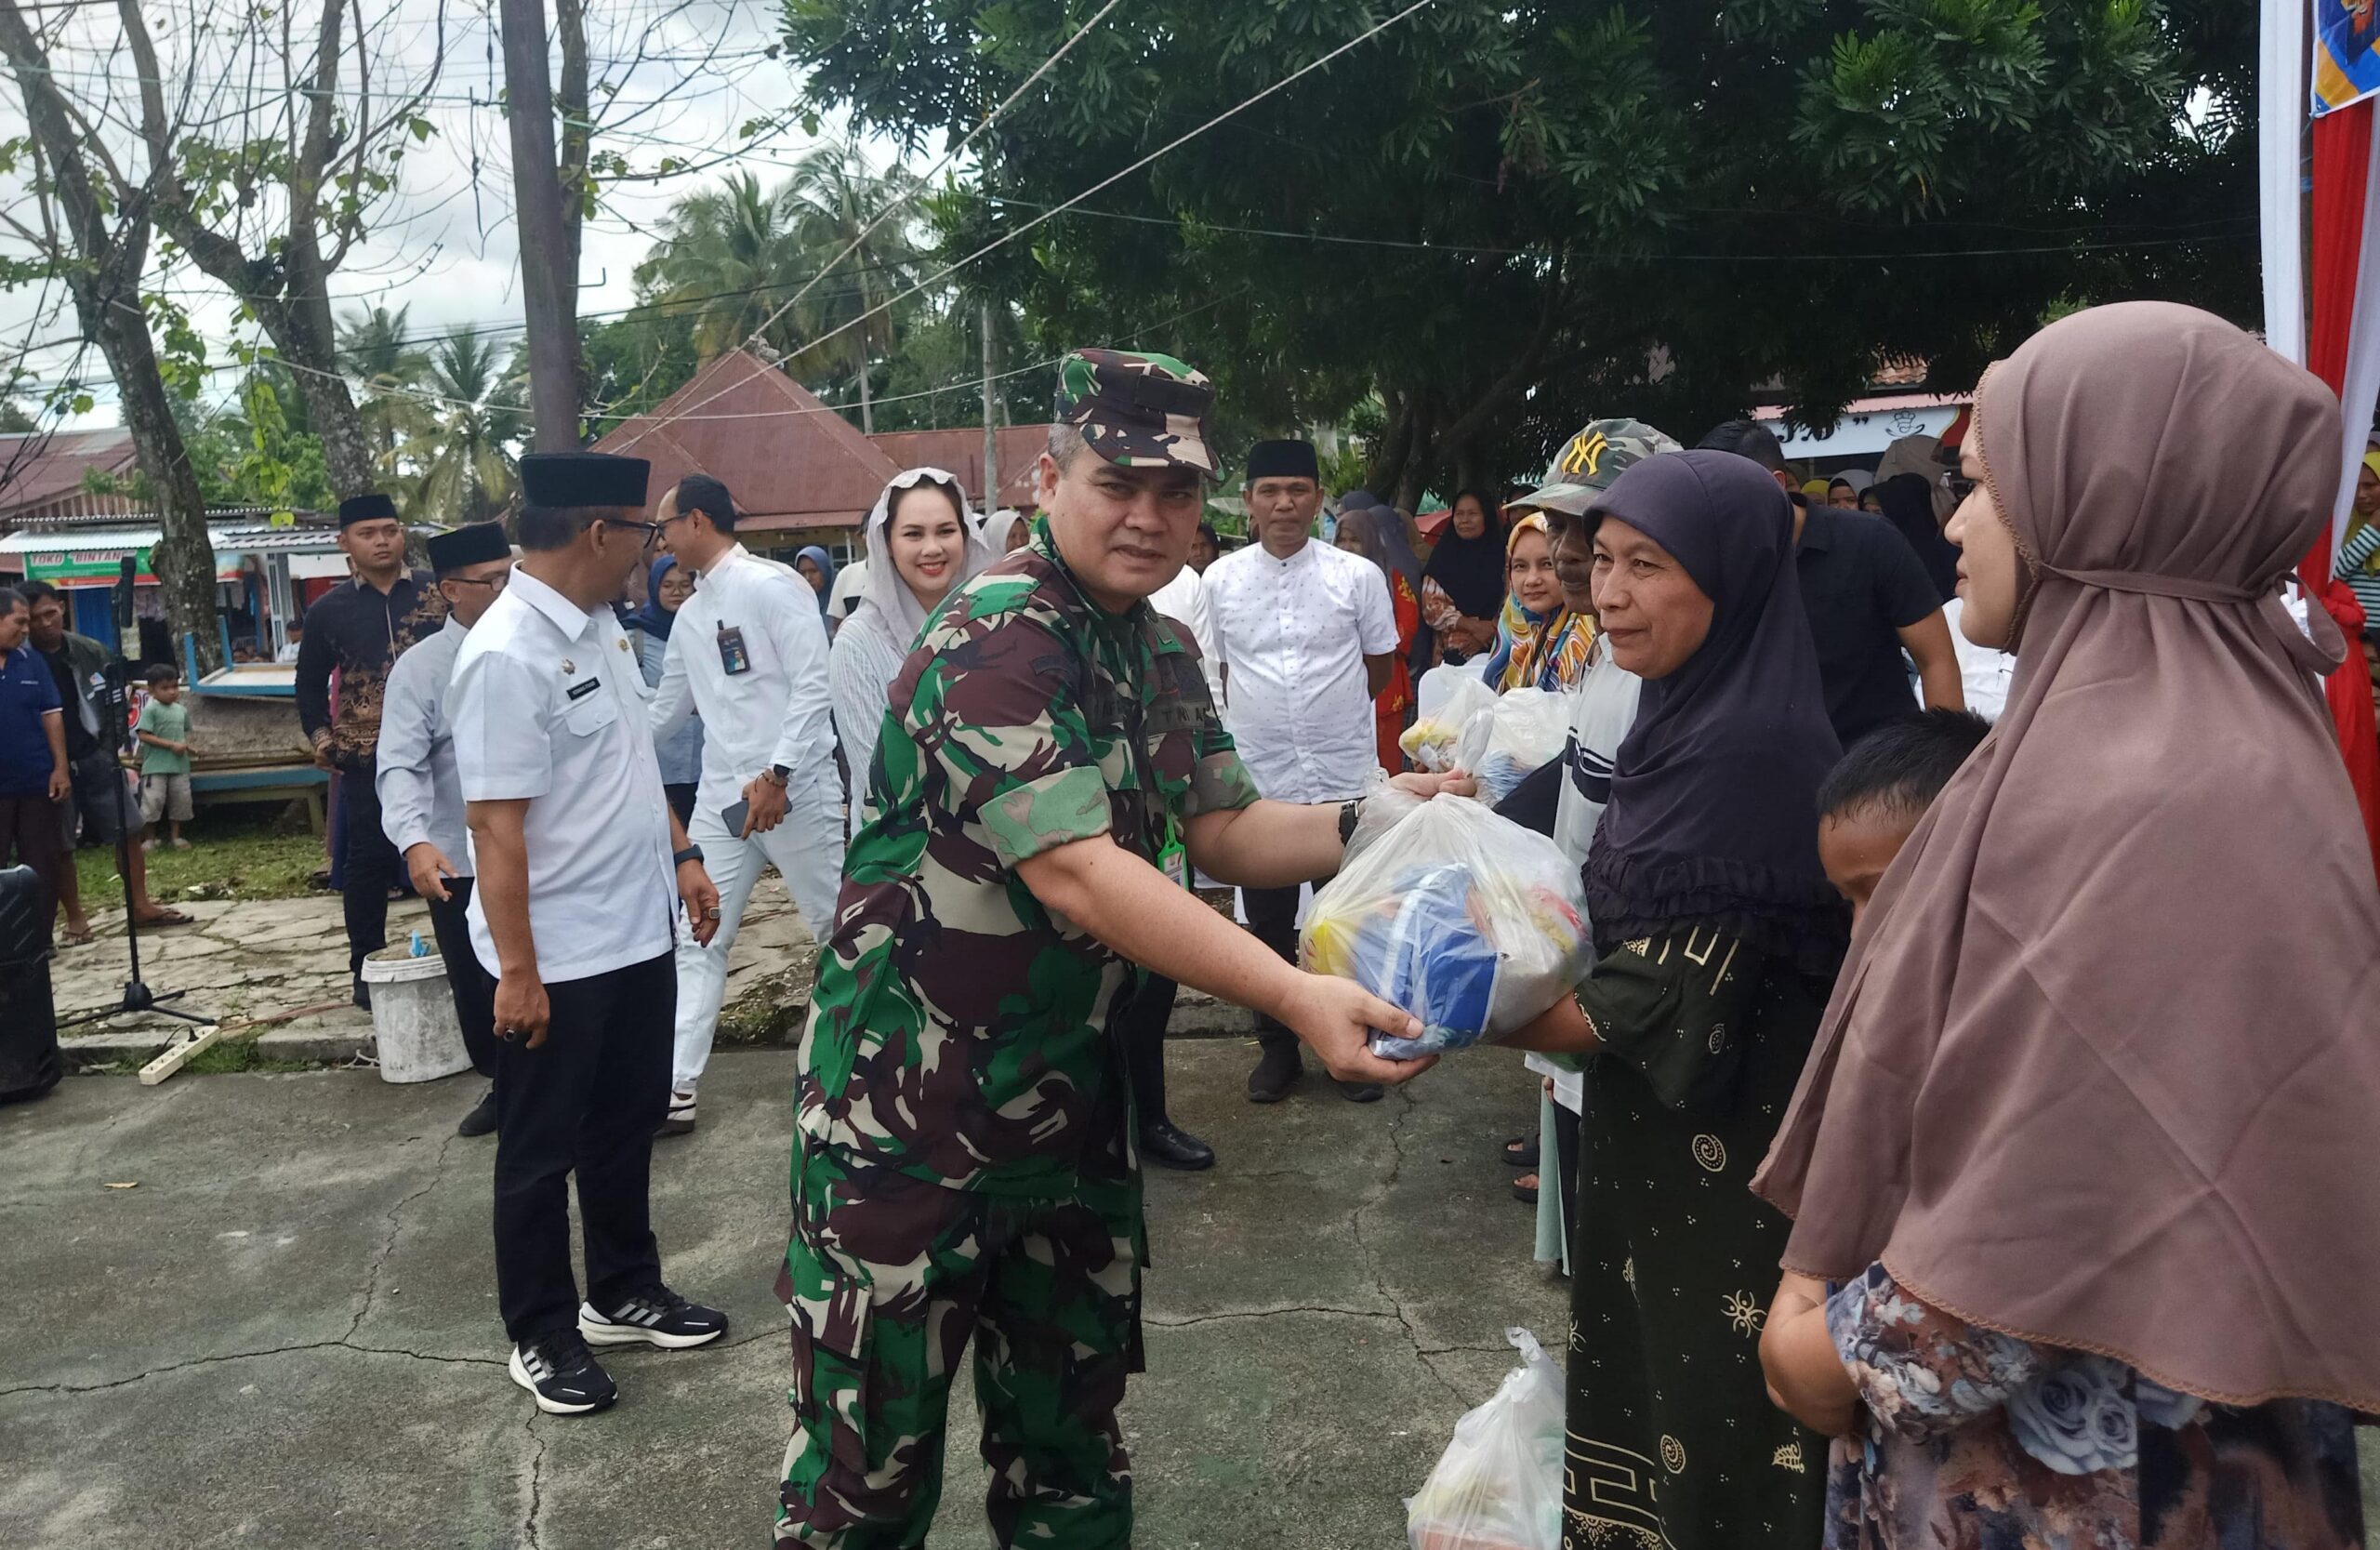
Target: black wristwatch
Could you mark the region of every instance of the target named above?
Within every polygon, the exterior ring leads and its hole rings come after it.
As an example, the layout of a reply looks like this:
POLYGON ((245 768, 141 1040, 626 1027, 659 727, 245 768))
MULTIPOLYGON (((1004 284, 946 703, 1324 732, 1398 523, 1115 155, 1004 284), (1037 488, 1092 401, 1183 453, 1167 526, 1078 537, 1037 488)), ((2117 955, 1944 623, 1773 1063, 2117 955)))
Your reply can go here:
POLYGON ((1338 831, 1342 848, 1350 841, 1356 827, 1363 799, 1351 799, 1341 805, 1338 826, 1338 831))
POLYGON ((782 790, 789 786, 790 767, 781 763, 774 763, 762 773, 764 778, 768 778, 782 790))
POLYGON ((673 867, 681 867, 689 862, 700 863, 705 859, 704 853, 699 846, 690 843, 686 847, 673 852, 673 867))

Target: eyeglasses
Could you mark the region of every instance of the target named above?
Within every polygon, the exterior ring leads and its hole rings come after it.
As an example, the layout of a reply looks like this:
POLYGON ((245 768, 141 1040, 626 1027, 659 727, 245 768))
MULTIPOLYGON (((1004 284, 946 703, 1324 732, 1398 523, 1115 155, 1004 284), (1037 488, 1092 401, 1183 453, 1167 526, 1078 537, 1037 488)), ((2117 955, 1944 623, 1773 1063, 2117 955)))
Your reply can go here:
POLYGON ((599 519, 610 525, 641 530, 644 535, 643 544, 647 549, 666 533, 666 524, 625 519, 606 518, 599 519))
POLYGON ((442 579, 448 583, 488 588, 493 592, 500 592, 508 587, 511 573, 509 569, 489 577, 467 577, 452 576, 442 579))

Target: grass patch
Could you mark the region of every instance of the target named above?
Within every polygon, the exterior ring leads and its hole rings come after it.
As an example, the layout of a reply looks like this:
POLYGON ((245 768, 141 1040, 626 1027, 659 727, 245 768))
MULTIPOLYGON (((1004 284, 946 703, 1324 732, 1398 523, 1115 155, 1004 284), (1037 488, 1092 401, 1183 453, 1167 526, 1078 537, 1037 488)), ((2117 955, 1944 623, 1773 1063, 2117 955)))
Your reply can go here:
POLYGON ((253 1038, 218 1042, 191 1058, 182 1068, 182 1074, 294 1073, 319 1070, 322 1063, 269 1056, 263 1053, 253 1038))
MULTIPOLYGON (((194 886, 206 888, 205 898, 246 900, 293 898, 313 893, 312 874, 326 863, 323 839, 307 832, 283 833, 278 815, 268 811, 212 809, 183 828, 192 848, 178 852, 163 846, 146 854, 149 892, 161 904, 171 905, 191 897, 186 891, 194 886)), ((120 907, 123 891, 116 876, 113 847, 79 849, 74 859, 86 908, 120 907)))

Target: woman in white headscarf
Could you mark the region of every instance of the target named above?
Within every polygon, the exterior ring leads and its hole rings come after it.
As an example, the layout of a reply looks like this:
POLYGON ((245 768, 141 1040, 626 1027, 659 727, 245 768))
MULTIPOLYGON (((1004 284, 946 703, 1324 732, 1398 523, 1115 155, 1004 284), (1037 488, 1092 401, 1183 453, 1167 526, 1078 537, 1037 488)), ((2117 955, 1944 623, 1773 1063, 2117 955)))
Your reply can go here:
POLYGON ((848 826, 854 833, 863 815, 876 746, 893 680, 927 621, 950 592, 998 557, 988 550, 956 475, 936 468, 916 468, 902 472, 887 484, 866 520, 864 531, 869 563, 860 597, 834 638, 830 652, 830 683, 837 735, 847 760, 852 784, 848 826))

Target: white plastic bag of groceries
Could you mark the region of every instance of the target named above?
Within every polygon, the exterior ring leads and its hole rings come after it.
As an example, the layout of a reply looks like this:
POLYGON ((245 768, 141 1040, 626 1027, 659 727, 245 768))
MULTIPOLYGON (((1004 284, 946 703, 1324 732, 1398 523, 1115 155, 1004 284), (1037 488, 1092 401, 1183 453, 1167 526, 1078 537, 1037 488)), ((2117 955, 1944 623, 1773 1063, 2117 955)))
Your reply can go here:
POLYGON ((1470 716, 1457 742, 1455 766, 1471 774, 1480 782, 1479 799, 1492 806, 1501 801, 1523 778, 1560 756, 1567 740, 1573 696, 1532 686, 1511 690, 1470 716))
POLYGON ((1316 894, 1301 931, 1301 960, 1311 970, 1355 981, 1420 1019, 1425 1030, 1417 1040, 1373 1034, 1370 1048, 1384 1058, 1404 1059, 1457 1049, 1518 1028, 1540 1014, 1585 976, 1591 960, 1580 874, 1554 843, 1468 798, 1444 793, 1412 806, 1359 850, 1316 894))
POLYGON ((1482 679, 1476 663, 1439 666, 1423 673, 1417 686, 1417 720, 1401 736, 1399 746, 1419 770, 1440 774, 1455 767, 1453 750, 1470 716, 1494 703, 1495 692, 1482 679))
POLYGON ((1527 1329, 1512 1328, 1505 1332, 1524 1359, 1488 1401, 1461 1417, 1447 1449, 1418 1495, 1407 1500, 1409 1550, 1559 1550, 1565 1437, 1566 1388, 1564 1373, 1527 1329))

